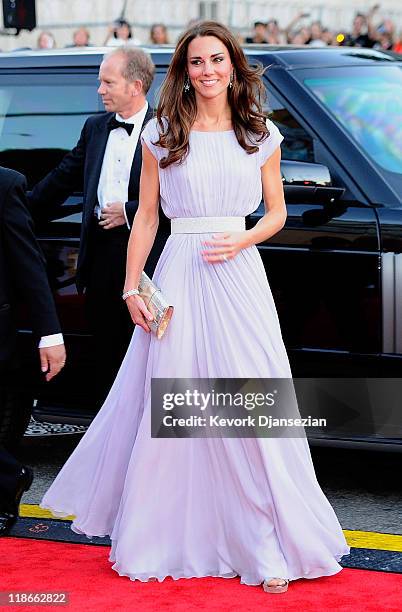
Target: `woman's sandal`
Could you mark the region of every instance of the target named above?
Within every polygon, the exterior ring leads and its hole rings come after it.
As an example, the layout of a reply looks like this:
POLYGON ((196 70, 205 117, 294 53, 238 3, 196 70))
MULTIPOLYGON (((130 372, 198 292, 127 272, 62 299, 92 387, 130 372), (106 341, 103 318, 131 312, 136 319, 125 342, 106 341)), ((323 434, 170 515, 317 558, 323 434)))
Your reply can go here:
POLYGON ((263 583, 263 589, 265 592, 272 593, 282 593, 288 591, 289 579, 281 578, 271 577, 266 579, 265 579, 263 583), (271 585, 267 584, 272 580, 281 580, 284 584, 271 585))

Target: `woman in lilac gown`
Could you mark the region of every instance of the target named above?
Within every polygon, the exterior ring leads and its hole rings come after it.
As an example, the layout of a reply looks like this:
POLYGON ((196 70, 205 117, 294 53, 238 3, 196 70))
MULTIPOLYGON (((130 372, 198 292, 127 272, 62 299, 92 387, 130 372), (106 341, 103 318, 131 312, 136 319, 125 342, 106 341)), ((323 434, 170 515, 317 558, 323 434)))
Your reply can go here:
POLYGON ((176 221, 152 278, 176 308, 163 339, 158 340, 147 325, 148 312, 139 295, 131 295, 126 301, 136 326, 128 351, 104 405, 43 498, 40 507, 49 509, 57 516, 76 515, 71 528, 90 537, 110 535, 112 544, 109 558, 116 572, 133 580, 212 576, 230 578, 238 575, 243 584, 261 585, 269 592, 284 592, 290 580, 331 575, 341 571, 340 558, 350 552, 334 510, 318 484, 306 438, 151 438, 151 378, 292 378, 272 295, 256 244, 269 238, 283 227, 286 216, 280 170, 280 144, 283 138, 276 126, 262 114, 260 99, 263 87, 259 71, 250 67, 233 35, 223 26, 208 21, 194 26, 181 36, 161 93, 157 117, 149 122, 142 133, 143 157, 139 207, 130 236, 125 291, 136 288, 156 232, 159 197, 165 214, 176 221), (244 231, 244 217, 257 209, 263 194, 267 212, 252 230, 244 231))

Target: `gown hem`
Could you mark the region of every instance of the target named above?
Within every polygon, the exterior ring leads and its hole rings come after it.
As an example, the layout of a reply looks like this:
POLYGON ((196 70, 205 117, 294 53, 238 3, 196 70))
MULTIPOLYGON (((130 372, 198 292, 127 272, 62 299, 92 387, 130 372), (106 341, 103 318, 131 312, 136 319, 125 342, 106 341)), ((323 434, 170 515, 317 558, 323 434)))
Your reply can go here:
MULTIPOLYGON (((235 571, 227 574, 222 574, 217 571, 213 571, 206 573, 188 575, 180 574, 168 571, 162 575, 156 576, 157 572, 150 572, 134 574, 120 570, 119 565, 115 560, 109 557, 109 562, 114 563, 112 569, 117 572, 119 576, 127 577, 132 581, 138 580, 142 582, 153 581, 149 579, 155 579, 159 582, 163 582, 165 578, 171 577, 173 580, 209 577, 231 578, 240 577, 240 584, 244 584, 248 586, 259 586, 267 577, 262 577, 258 579, 260 581, 251 581, 243 580, 242 575, 235 571)), ((320 569, 318 572, 309 572, 309 575, 303 574, 299 574, 286 577, 291 581, 301 579, 311 579, 333 575, 341 571, 344 567, 340 566, 338 568, 329 570, 320 569)), ((74 520, 70 526, 73 532, 81 535, 85 535, 88 539, 110 537, 112 530, 107 533, 88 534, 85 530, 79 528, 74 520)), ((50 511, 54 516, 62 518, 69 516, 75 516, 74 511, 66 511, 56 510, 49 506, 40 504, 39 507, 50 511)), ((338 563, 344 556, 350 554, 350 546, 343 552, 332 556, 338 563)), ((117 542, 117 539, 111 539, 112 542, 117 542)))
MULTIPOLYGON (((271 576, 261 577, 252 581, 243 578, 242 575, 235 571, 225 574, 219 573, 218 571, 187 575, 174 573, 169 571, 163 574, 158 576, 156 572, 139 573, 135 574, 121 570, 116 562, 111 568, 120 576, 127 577, 133 582, 137 580, 144 582, 152 581, 156 579, 159 582, 163 582, 165 578, 169 577, 176 581, 183 578, 189 579, 194 578, 203 578, 207 577, 222 578, 240 578, 240 584, 244 584, 248 586, 260 586, 266 579, 274 577, 285 578, 282 576, 271 576)), ((292 575, 288 577, 289 582, 300 579, 314 579, 334 575, 338 573, 344 568, 340 565, 338 568, 325 571, 321 570, 315 573, 311 571, 309 575, 301 574, 292 575)), ((114 562, 109 557, 109 562, 114 562)), ((345 555, 339 555, 340 558, 345 555)))

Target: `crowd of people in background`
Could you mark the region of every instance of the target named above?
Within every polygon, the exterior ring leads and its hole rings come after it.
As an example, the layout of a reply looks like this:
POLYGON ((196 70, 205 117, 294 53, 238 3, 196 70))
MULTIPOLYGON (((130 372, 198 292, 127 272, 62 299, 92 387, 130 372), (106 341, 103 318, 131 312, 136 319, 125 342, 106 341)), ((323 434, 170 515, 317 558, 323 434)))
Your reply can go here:
MULTIPOLYGON (((377 4, 366 13, 357 13, 354 18, 351 31, 347 32, 336 31, 325 26, 319 21, 313 21, 307 26, 304 21, 310 17, 310 13, 300 12, 286 27, 281 27, 276 19, 263 20, 255 22, 253 30, 250 35, 244 37, 238 34, 239 41, 243 43, 285 45, 283 44, 306 45, 322 47, 329 45, 339 45, 363 47, 384 50, 391 50, 402 54, 402 31, 397 33, 395 24, 390 18, 384 18, 380 24, 374 25, 373 18, 378 8, 377 4)), ((103 45, 115 47, 127 44, 139 45, 144 44, 167 44, 171 42, 166 25, 162 23, 156 23, 151 26, 147 40, 141 40, 134 34, 133 29, 129 22, 124 19, 117 19, 109 28, 103 45)), ((67 47, 82 47, 91 46, 89 29, 82 27, 74 31, 72 43, 67 47)), ((38 36, 37 49, 49 49, 56 48, 56 40, 52 33, 44 31, 38 36)))
POLYGON ((379 25, 373 25, 373 18, 379 6, 375 5, 366 14, 357 13, 354 18, 350 33, 336 32, 326 27, 319 21, 314 21, 308 26, 303 25, 303 20, 309 17, 309 13, 299 13, 285 28, 281 28, 275 18, 265 22, 261 21, 254 23, 254 33, 244 41, 248 43, 271 44, 281 45, 286 44, 307 45, 319 47, 324 47, 328 45, 337 45, 354 46, 402 52, 402 32, 397 34, 394 22, 390 18, 383 19, 379 25))
MULTIPOLYGON (((150 27, 149 38, 147 41, 142 41, 133 34, 133 28, 127 20, 123 19, 117 19, 109 26, 106 38, 104 41, 104 46, 117 47, 127 44, 140 45, 144 42, 148 44, 170 44, 166 25, 157 22, 150 27)), ((90 31, 85 27, 81 27, 73 33, 72 43, 66 47, 88 47, 93 46, 90 40, 90 31)), ((51 32, 43 31, 39 34, 37 41, 37 49, 50 49, 58 47, 54 36, 51 32)))

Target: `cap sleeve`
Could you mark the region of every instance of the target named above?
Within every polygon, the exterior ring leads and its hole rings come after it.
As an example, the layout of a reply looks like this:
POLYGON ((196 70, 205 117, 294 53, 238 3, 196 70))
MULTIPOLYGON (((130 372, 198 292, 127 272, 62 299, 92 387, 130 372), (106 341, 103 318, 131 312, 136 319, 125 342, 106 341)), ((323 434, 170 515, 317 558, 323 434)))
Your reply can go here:
POLYGON ((259 153, 260 157, 260 166, 263 166, 264 164, 274 152, 280 144, 284 138, 274 122, 267 118, 266 123, 268 129, 270 133, 268 137, 264 141, 261 145, 259 153))
POLYGON ((159 160, 163 151, 161 147, 153 144, 159 140, 159 132, 157 124, 157 118, 155 117, 150 119, 143 130, 141 134, 141 142, 146 144, 149 149, 155 158, 159 160))

